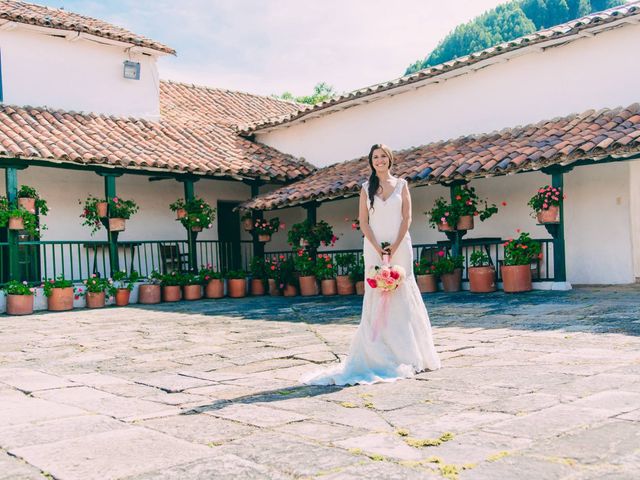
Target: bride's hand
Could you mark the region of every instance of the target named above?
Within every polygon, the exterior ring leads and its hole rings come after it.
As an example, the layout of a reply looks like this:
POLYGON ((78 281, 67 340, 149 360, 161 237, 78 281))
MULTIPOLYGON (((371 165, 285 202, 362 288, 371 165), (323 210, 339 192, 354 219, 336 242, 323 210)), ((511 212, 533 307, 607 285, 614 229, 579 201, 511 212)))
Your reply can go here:
POLYGON ((386 248, 390 259, 393 257, 398 248, 398 245, 394 243, 394 244, 386 248))

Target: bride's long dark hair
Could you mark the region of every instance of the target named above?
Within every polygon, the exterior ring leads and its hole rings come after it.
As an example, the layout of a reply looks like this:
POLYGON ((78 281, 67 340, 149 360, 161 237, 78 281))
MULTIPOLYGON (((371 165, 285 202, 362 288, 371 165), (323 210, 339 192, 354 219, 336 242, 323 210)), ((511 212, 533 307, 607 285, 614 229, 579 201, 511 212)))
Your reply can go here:
POLYGON ((393 154, 390 148, 383 144, 374 144, 371 148, 368 157, 371 170, 371 174, 369 178, 368 189, 368 193, 370 204, 370 209, 373 209, 374 199, 380 185, 380 180, 373 165, 372 157, 375 150, 380 149, 384 151, 387 156, 389 160, 389 170, 393 165, 394 159, 393 154))

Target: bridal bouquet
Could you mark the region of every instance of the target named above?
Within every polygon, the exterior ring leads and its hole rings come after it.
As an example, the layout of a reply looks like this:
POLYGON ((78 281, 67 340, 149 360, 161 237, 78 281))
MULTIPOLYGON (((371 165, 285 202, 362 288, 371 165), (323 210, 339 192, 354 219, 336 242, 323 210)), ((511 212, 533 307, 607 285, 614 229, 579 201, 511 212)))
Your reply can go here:
MULTIPOLYGON (((385 292, 389 292, 398 288, 398 287, 406 277, 405 269, 399 265, 389 265, 389 255, 387 254, 382 255, 383 261, 382 265, 375 266, 370 269, 367 276, 367 282, 371 288, 377 288, 385 292)), ((383 242, 382 246, 385 248, 386 246, 383 242)))

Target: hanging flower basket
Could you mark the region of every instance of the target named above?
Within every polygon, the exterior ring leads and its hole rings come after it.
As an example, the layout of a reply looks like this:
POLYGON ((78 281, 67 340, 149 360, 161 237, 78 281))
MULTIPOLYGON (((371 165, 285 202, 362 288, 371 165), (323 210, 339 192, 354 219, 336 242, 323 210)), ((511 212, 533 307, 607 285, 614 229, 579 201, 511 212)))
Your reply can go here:
POLYGON ((242 226, 244 230, 248 232, 252 230, 253 228, 253 218, 251 212, 247 212, 242 215, 241 220, 242 226))
POLYGON ((30 213, 35 214, 36 212, 36 199, 34 198, 27 198, 19 197, 18 200, 18 205, 26 210, 30 213))
POLYGON ((103 218, 107 217, 108 209, 108 202, 104 201, 100 201, 95 204, 95 206, 98 217, 103 218))
POLYGON ((285 225, 280 223, 279 218, 276 217, 269 220, 262 220, 260 219, 256 220, 253 226, 253 230, 258 237, 259 242, 268 242, 271 240, 271 236, 285 225))
POLYGON ((8 225, 10 230, 23 230, 24 228, 24 221, 22 217, 10 217, 9 220, 8 225))
POLYGON ((116 232, 125 231, 126 225, 126 220, 123 218, 109 218, 109 230, 112 232, 116 232))
POLYGON ((471 215, 464 215, 459 218, 456 227, 457 230, 462 230, 466 231, 471 230, 474 228, 474 217, 471 215))
POLYGON ((539 224, 560 223, 560 206, 565 197, 561 188, 558 188, 547 185, 546 186, 539 188, 536 194, 529 200, 528 204, 533 210, 539 224))
POLYGON ((192 232, 201 232, 203 231, 203 227, 201 226, 192 226, 191 229, 192 232))
POLYGON ((262 234, 258 235, 258 240, 261 242, 269 242, 271 239, 271 235, 269 234, 262 234))
POLYGON ((536 215, 538 223, 542 224, 553 223, 559 223, 560 219, 560 215, 559 206, 554 206, 549 207, 548 209, 539 211, 536 215))
POLYGON ((207 228, 211 228, 216 216, 216 210, 201 198, 197 197, 185 203, 181 198, 170 205, 170 209, 176 213, 177 218, 185 228, 194 232, 200 232, 207 228))
POLYGON ((42 215, 46 215, 48 212, 47 202, 41 198, 35 188, 26 185, 22 185, 17 194, 18 207, 21 207, 31 214, 36 214, 36 212, 42 215))

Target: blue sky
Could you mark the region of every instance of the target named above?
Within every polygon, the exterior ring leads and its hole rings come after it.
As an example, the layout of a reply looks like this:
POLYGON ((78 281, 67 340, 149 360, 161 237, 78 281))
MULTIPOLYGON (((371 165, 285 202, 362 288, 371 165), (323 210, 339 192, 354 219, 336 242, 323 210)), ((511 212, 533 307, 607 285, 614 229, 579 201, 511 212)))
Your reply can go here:
POLYGON ((401 76, 407 66, 419 58, 423 58, 455 25, 469 20, 505 0, 178 0, 34 0, 39 4, 60 8, 102 19, 166 44, 177 50, 178 56, 161 58, 159 65, 161 78, 269 95, 289 90, 296 95, 310 94, 316 82, 324 81, 335 87, 338 92, 348 91, 401 76))

